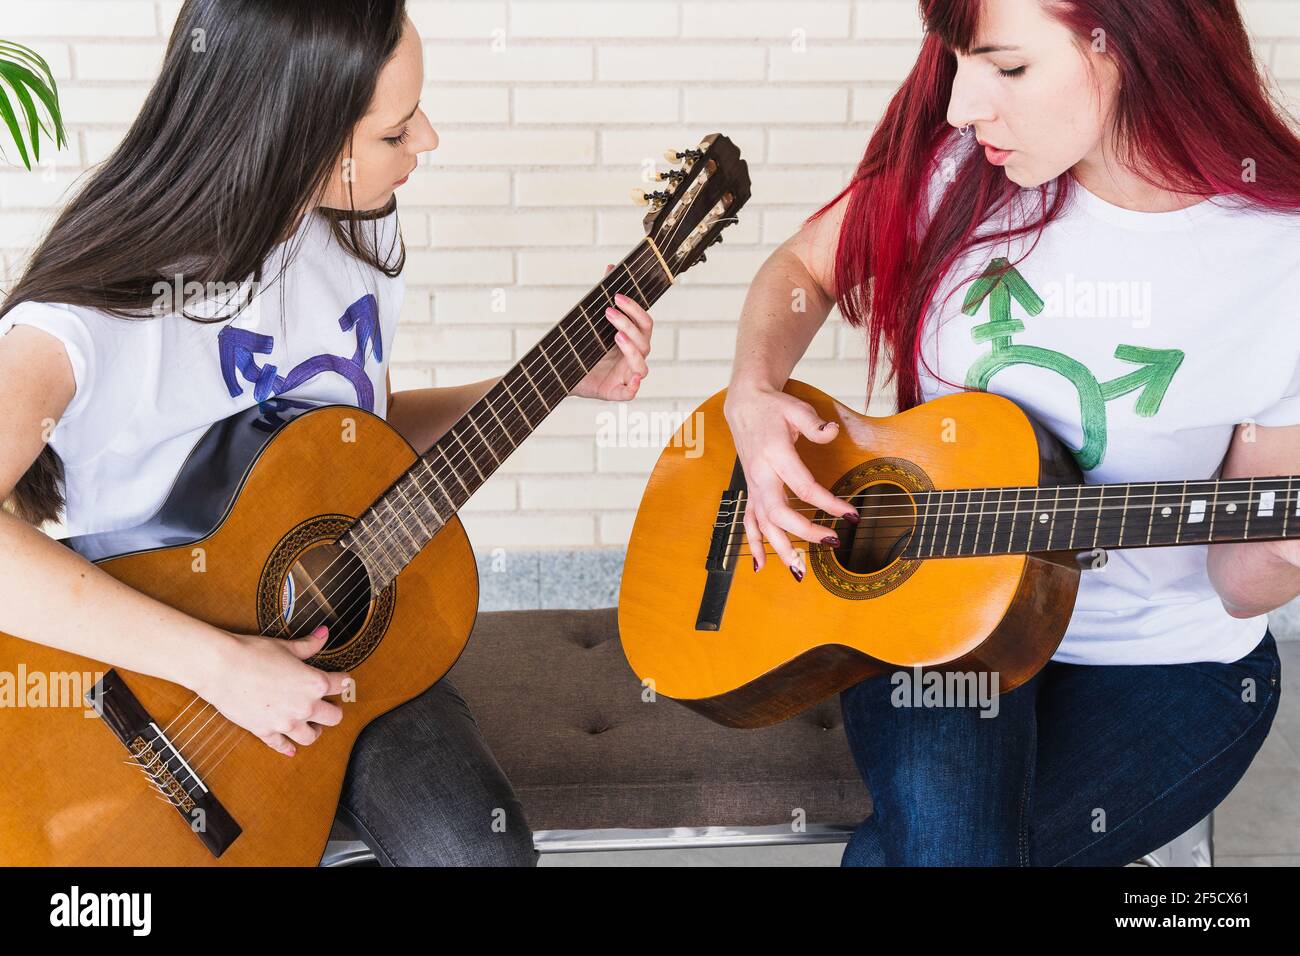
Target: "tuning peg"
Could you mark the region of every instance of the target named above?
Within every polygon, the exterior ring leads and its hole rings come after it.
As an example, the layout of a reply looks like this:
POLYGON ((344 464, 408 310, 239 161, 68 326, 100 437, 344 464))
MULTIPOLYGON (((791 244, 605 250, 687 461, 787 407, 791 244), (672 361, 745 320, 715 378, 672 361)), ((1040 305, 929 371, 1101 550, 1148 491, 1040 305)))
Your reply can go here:
POLYGON ((674 163, 681 160, 688 168, 704 154, 700 149, 687 149, 683 151, 679 151, 669 148, 664 155, 667 160, 674 163))
POLYGON ((686 173, 680 170, 675 169, 664 172, 656 173, 655 181, 668 181, 672 183, 674 187, 686 177, 686 173))
POLYGON ((653 202, 657 207, 666 202, 669 197, 668 193, 662 190, 649 193, 644 192, 643 187, 634 187, 630 194, 633 202, 639 205, 646 205, 653 202))

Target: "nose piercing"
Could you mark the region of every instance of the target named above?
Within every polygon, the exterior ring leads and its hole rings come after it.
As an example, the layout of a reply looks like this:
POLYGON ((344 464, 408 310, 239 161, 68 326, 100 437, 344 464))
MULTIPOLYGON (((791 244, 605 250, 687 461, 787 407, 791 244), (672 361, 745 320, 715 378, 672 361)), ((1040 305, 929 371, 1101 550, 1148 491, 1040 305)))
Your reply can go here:
POLYGON ((963 136, 967 136, 970 130, 970 125, 964 125, 959 128, 959 134, 963 136))

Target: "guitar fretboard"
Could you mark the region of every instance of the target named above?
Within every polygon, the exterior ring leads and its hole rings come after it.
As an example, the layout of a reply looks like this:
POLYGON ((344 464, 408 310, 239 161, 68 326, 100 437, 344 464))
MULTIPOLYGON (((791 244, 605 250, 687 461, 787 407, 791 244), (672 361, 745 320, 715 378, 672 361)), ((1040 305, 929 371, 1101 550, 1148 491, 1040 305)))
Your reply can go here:
POLYGON ((1251 478, 1041 487, 997 487, 933 491, 912 495, 916 505, 915 530, 903 553, 914 558, 948 557, 1053 551, 1166 546, 1277 539, 1300 536, 1300 475, 1251 478))

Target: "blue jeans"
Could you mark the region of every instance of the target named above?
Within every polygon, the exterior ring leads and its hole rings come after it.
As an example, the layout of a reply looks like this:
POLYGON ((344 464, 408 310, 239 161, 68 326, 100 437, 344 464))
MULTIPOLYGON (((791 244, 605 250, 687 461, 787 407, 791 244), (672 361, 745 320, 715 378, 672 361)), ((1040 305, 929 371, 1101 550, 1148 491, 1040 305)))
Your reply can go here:
POLYGON ((1161 665, 1085 666, 1050 661, 1032 680, 997 698, 997 716, 981 717, 979 706, 897 706, 891 701, 897 682, 891 673, 866 680, 840 695, 845 727, 855 762, 872 795, 874 812, 856 829, 844 853, 842 865, 1121 866, 1132 862, 1180 835, 1210 813, 1240 780, 1266 737, 1277 710, 1281 690, 1280 663, 1273 635, 1267 631, 1256 649, 1236 662, 1161 665))

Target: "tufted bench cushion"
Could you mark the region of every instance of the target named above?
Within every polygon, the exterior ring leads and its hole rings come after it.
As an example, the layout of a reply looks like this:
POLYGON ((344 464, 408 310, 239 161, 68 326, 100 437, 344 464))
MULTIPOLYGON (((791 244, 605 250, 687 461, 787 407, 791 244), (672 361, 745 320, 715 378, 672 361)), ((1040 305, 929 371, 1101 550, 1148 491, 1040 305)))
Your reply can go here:
POLYGON ((626 662, 618 640, 615 608, 588 610, 539 610, 480 612, 468 648, 449 675, 468 702, 500 764, 513 783, 534 830, 789 825, 799 809, 807 823, 853 824, 870 813, 871 802, 848 753, 837 697, 779 725, 755 730, 726 729, 670 700, 642 701, 642 687, 626 662))

